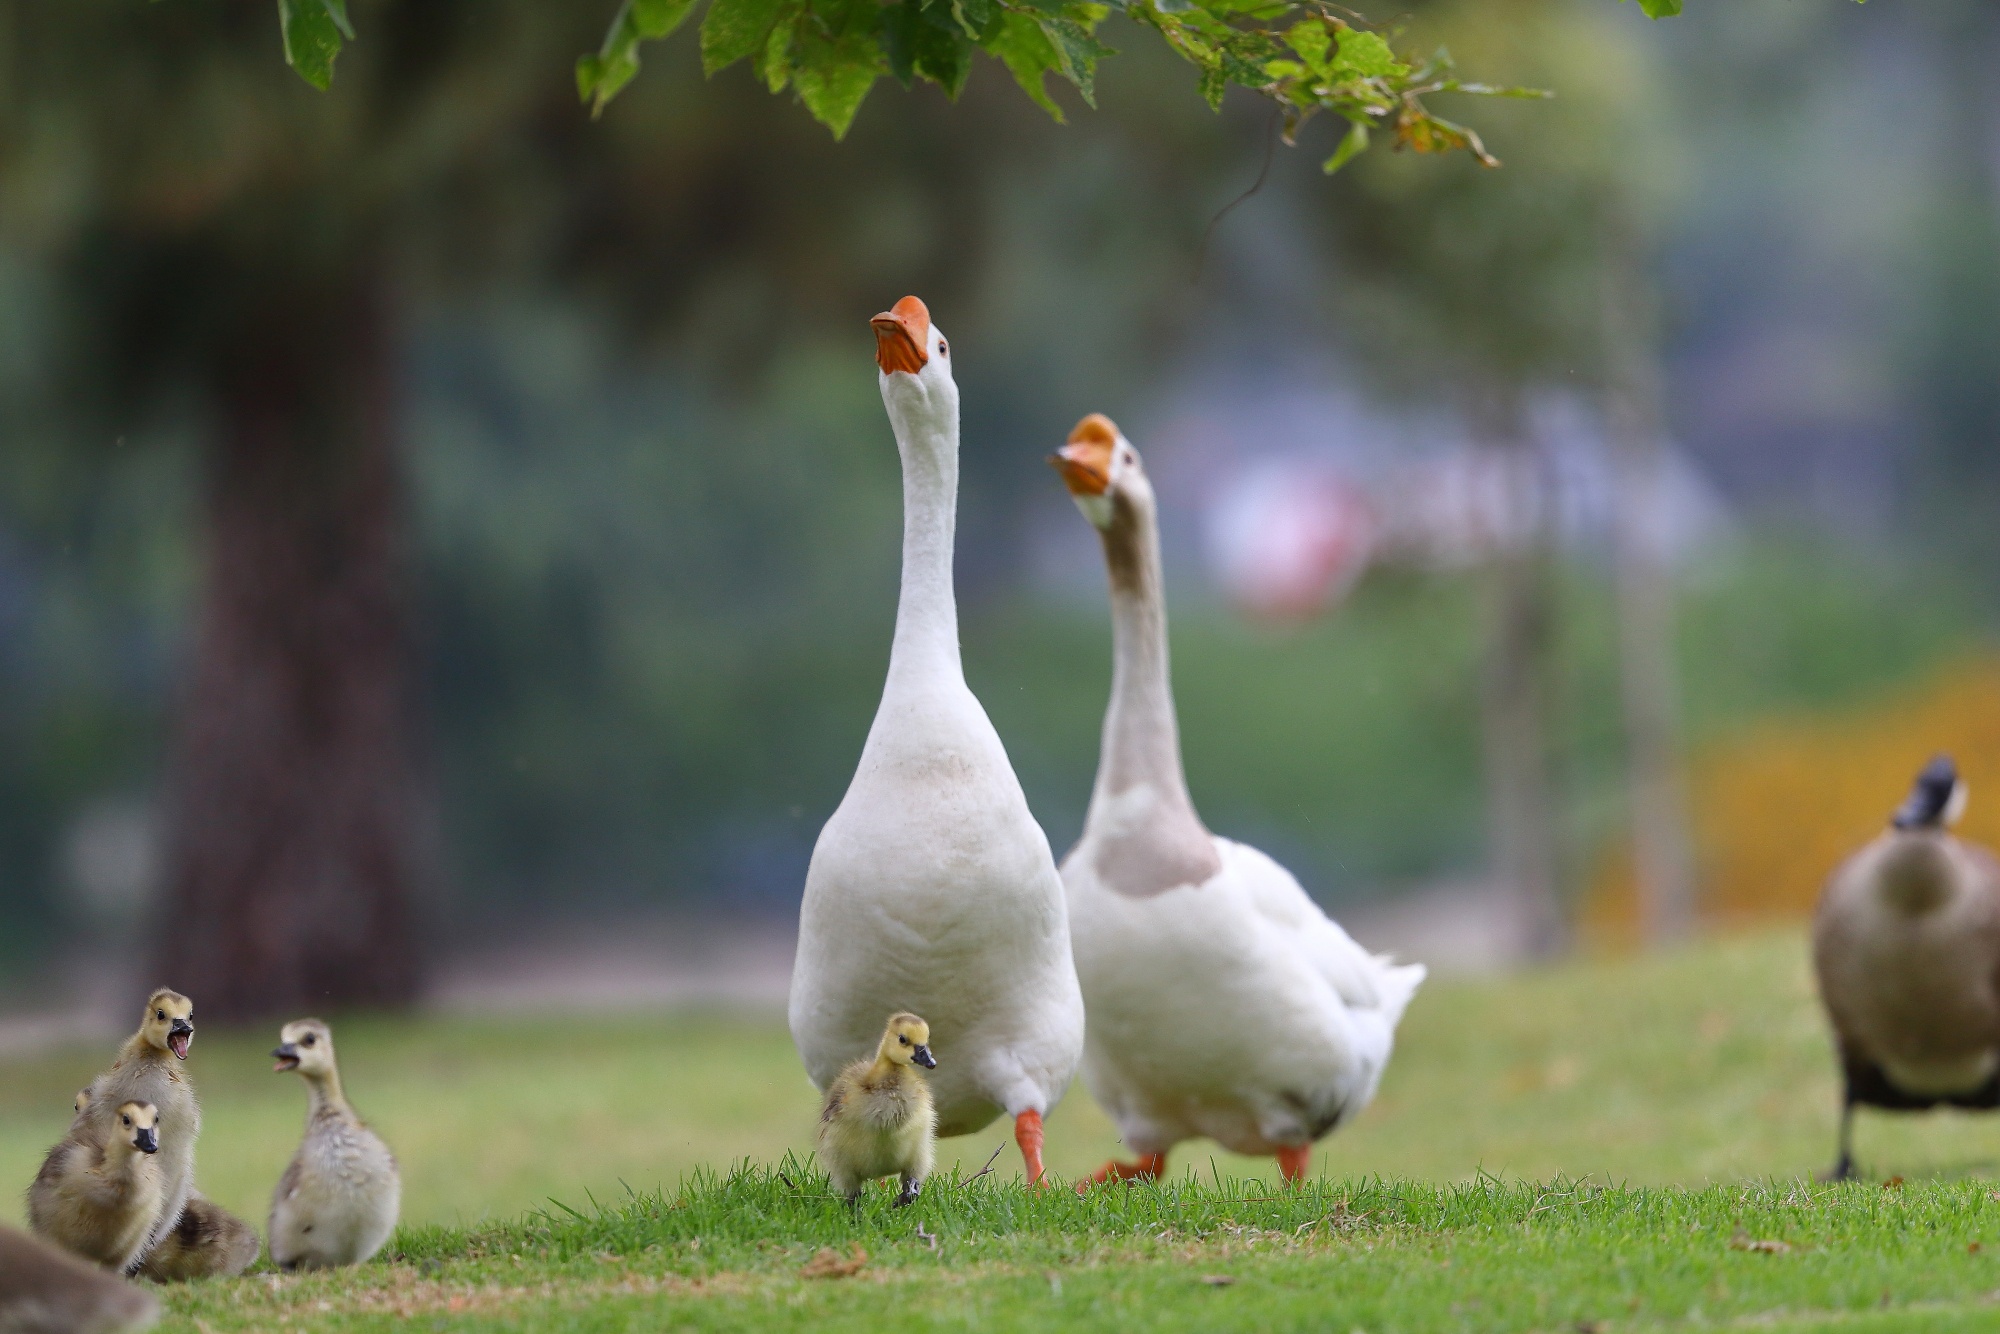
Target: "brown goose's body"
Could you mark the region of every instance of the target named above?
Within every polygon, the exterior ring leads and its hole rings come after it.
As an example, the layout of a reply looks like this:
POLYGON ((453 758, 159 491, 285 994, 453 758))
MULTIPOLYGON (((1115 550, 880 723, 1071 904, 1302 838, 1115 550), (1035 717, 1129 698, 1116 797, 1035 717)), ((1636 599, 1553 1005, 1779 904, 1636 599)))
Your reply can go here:
POLYGON ((1838 1157, 1831 1175, 1840 1179, 1854 1174, 1850 1138, 1855 1106, 1916 1111, 1942 1105, 1981 1109, 2000 1107, 2000 859, 1982 847, 1959 840, 1946 831, 1964 802, 1964 789, 1948 759, 1927 766, 1891 828, 1836 868, 1825 889, 1814 922, 1814 962, 1821 998, 1831 1025, 1845 1085, 1838 1157))
POLYGON ((158 1318, 159 1304, 150 1294, 90 1264, 13 1229, 0 1226, 0 1334, 104 1334, 144 1328, 158 1318))

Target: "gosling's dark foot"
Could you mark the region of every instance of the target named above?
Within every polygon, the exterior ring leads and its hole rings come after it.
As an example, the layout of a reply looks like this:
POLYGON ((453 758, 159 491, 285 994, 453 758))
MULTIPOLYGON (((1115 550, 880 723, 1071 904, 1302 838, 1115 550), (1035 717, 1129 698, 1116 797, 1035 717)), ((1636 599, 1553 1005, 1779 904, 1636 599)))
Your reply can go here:
POLYGON ((1833 1166, 1818 1177, 1821 1182, 1830 1183, 1846 1181, 1856 1179, 1859 1175, 1851 1156, 1843 1154, 1833 1166))
POLYGON ((918 1199, 920 1193, 919 1189, 906 1185, 893 1202, 892 1207, 900 1208, 909 1205, 918 1199))

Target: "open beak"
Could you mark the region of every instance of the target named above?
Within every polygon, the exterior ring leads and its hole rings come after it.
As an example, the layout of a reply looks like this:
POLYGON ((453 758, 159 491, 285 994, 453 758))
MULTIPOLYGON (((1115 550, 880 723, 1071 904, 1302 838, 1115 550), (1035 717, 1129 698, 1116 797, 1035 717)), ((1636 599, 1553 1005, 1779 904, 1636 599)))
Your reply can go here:
POLYGON ((892 308, 873 317, 870 323, 877 338, 877 363, 883 373, 902 372, 916 374, 927 364, 930 323, 927 307, 914 295, 902 298, 892 308))
POLYGON ((936 1069, 937 1061, 926 1044, 916 1044, 913 1049, 912 1058, 916 1063, 928 1069, 936 1069))
POLYGON ((273 1072, 285 1072, 296 1070, 300 1063, 297 1047, 290 1043, 284 1043, 273 1050, 272 1054, 276 1061, 273 1072))
POLYGON ((1102 496, 1109 487, 1108 473, 1096 459, 1096 452, 1076 443, 1071 443, 1046 457, 1049 464, 1057 470, 1069 491, 1075 496, 1102 496))
POLYGON ((149 1155, 156 1153, 158 1148, 157 1131, 152 1127, 143 1127, 138 1130, 135 1140, 135 1147, 140 1151, 149 1155))
POLYGON ((168 1046, 177 1058, 184 1061, 187 1057, 195 1027, 185 1019, 176 1018, 172 1021, 168 1038, 168 1046))

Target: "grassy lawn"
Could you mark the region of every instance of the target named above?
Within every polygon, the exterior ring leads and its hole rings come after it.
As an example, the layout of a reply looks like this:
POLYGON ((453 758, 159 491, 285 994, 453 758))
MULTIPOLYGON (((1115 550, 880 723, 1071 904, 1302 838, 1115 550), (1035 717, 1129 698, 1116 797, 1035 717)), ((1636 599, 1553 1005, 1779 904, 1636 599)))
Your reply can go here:
MULTIPOLYGON (((170 1329, 464 1329, 844 1328, 893 1320, 942 1328, 1106 1327, 1549 1330, 1751 1320, 1776 1328, 2000 1328, 2000 1194, 2000 1119, 1948 1115, 1863 1119, 1861 1159, 1895 1183, 1819 1188, 1808 1177, 1830 1158, 1835 1084, 1796 934, 1714 942, 1659 959, 1587 961, 1520 978, 1435 985, 1418 998, 1378 1103, 1318 1155, 1319 1181, 1298 1195, 1278 1190, 1269 1164, 1187 1146, 1166 1185, 1074 1194, 1023 1190, 1011 1146, 990 1175, 960 1187, 1004 1140, 1000 1126, 946 1145, 932 1191, 907 1212, 872 1198, 857 1219, 828 1197, 803 1155, 816 1102, 776 1017, 682 1013, 619 1019, 349 1021, 338 1028, 349 1092, 400 1153, 406 1180, 405 1229, 383 1260, 331 1278, 260 1275, 170 1293, 170 1329), (868 1259, 852 1276, 809 1276, 821 1247, 850 1260, 857 1245, 868 1259)), ((207 1109, 198 1176, 206 1192, 261 1224, 269 1190, 297 1138, 304 1103, 295 1079, 268 1074, 269 1036, 204 1031, 190 1063, 207 1109)), ((0 1067, 0 1171, 23 1187, 66 1119, 68 1099, 106 1054, 73 1050, 0 1067)), ((1073 1177, 1117 1148, 1109 1125, 1078 1088, 1049 1121, 1051 1168, 1073 1177)))

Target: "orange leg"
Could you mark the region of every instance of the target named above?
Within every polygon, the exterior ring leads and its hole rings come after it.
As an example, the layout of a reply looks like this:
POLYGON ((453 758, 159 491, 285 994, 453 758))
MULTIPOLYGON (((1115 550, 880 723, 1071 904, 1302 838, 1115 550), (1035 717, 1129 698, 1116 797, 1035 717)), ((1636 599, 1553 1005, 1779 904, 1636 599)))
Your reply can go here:
POLYGON ((1296 1185, 1308 1175, 1311 1150, 1311 1144, 1294 1147, 1280 1147, 1275 1154, 1282 1178, 1286 1183, 1296 1185))
POLYGON ((1121 1181, 1135 1179, 1156 1179, 1164 1174, 1166 1154, 1163 1152, 1139 1156, 1135 1162, 1127 1163, 1112 1160, 1077 1185, 1078 1194, 1084 1193, 1090 1185, 1111 1181, 1121 1181))
POLYGON ((1031 1109, 1019 1114, 1015 1119, 1015 1134, 1023 1159, 1029 1185, 1043 1185, 1045 1175, 1042 1157, 1043 1137, 1042 1117, 1038 1111, 1031 1109))

